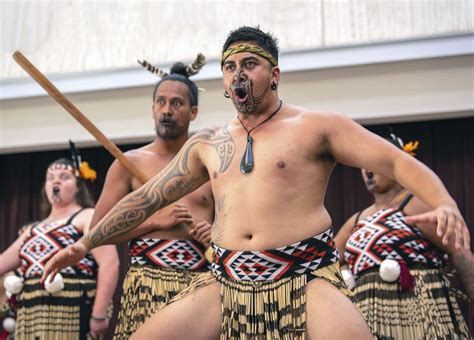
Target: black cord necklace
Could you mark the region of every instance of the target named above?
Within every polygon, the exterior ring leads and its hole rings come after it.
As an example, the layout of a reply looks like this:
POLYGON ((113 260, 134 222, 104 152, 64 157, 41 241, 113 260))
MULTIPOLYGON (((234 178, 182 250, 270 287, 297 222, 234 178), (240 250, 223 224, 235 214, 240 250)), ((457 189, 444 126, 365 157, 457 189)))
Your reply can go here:
POLYGON ((247 145, 240 164, 240 169, 243 174, 246 174, 252 172, 254 162, 252 149, 253 141, 253 137, 249 134, 257 128, 267 122, 272 118, 278 113, 282 106, 282 100, 280 100, 280 103, 276 111, 272 113, 269 117, 256 126, 249 130, 243 123, 237 115, 237 117, 242 126, 247 132, 247 145))

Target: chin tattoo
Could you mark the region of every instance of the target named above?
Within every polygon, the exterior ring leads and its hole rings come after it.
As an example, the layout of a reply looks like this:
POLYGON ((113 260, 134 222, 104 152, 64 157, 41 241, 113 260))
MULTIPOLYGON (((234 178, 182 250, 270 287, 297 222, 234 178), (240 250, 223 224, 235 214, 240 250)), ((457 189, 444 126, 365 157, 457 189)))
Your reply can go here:
POLYGON ((235 77, 241 81, 235 80, 231 87, 232 93, 232 100, 238 112, 245 114, 250 114, 256 112, 259 106, 262 102, 266 93, 267 93, 270 88, 270 83, 261 95, 254 95, 253 86, 253 81, 249 79, 247 75, 243 72, 239 71, 235 77), (244 96, 248 96, 244 102, 239 102, 239 92, 244 96))

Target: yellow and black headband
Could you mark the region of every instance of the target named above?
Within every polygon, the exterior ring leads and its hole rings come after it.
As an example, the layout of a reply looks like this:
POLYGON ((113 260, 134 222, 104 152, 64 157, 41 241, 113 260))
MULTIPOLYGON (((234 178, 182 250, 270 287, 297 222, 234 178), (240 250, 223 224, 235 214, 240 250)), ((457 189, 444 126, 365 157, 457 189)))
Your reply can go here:
POLYGON ((75 177, 79 177, 85 180, 89 180, 93 181, 97 178, 97 174, 95 170, 90 167, 88 162, 82 160, 81 156, 74 144, 70 139, 69 143, 71 156, 72 165, 61 162, 61 160, 54 161, 48 168, 50 170, 66 170, 71 172, 75 177))
POLYGON ((277 60, 268 52, 257 46, 250 45, 244 44, 240 44, 232 47, 230 47, 222 54, 221 63, 221 68, 222 68, 225 61, 228 57, 234 54, 245 52, 248 52, 256 54, 264 58, 269 61, 272 66, 277 66, 278 64, 277 60))

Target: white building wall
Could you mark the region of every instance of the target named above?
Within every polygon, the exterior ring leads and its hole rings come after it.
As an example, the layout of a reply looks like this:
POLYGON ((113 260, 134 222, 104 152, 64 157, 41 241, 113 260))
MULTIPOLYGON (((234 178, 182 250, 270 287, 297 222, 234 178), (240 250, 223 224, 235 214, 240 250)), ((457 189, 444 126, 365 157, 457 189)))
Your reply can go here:
POLYGON ((38 1, 2 0, 0 4, 1 42, 0 79, 25 77, 25 73, 12 61, 11 54, 18 49, 32 59, 43 72, 50 74, 90 72, 135 67, 137 58, 143 58, 155 63, 164 64, 180 60, 191 60, 199 50, 211 59, 220 57, 221 47, 229 31, 243 25, 260 25, 263 30, 273 32, 279 39, 282 52, 366 43, 470 32, 474 29, 474 2, 470 0, 252 0, 185 0, 139 1, 125 0, 120 1, 62 0, 38 1))

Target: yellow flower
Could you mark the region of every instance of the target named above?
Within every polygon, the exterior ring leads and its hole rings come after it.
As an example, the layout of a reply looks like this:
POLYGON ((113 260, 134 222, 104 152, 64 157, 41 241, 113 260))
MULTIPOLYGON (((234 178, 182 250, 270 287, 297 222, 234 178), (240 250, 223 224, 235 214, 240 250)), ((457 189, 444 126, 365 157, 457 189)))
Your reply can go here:
POLYGON ((97 176, 96 171, 89 167, 89 163, 84 161, 84 162, 81 163, 79 171, 80 171, 80 175, 83 179, 88 180, 95 180, 97 176))
POLYGON ((409 154, 413 156, 417 155, 415 154, 417 153, 413 152, 417 150, 419 145, 419 141, 414 141, 416 142, 411 142, 407 143, 403 146, 403 150, 409 154))

